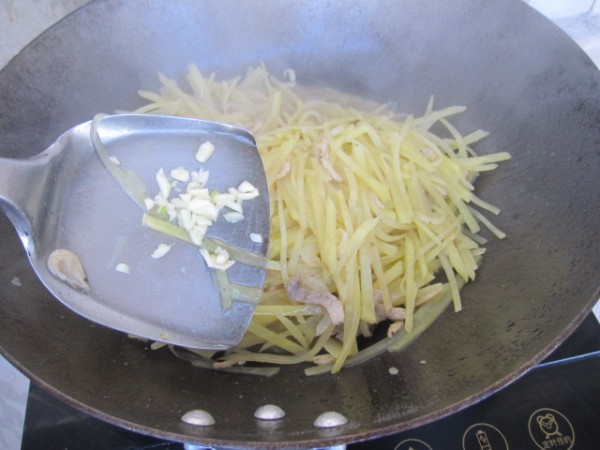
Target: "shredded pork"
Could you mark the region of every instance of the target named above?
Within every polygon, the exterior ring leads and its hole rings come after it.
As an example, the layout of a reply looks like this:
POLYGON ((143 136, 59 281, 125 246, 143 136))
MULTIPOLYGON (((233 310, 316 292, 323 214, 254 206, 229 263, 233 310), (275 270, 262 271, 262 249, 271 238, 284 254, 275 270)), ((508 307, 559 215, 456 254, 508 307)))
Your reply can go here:
POLYGON ((287 293, 290 300, 295 302, 319 305, 325 308, 333 325, 339 325, 343 323, 344 319, 344 313, 343 306, 337 297, 328 292, 323 292, 306 289, 302 284, 301 278, 300 276, 296 276, 289 281, 287 287, 287 293))

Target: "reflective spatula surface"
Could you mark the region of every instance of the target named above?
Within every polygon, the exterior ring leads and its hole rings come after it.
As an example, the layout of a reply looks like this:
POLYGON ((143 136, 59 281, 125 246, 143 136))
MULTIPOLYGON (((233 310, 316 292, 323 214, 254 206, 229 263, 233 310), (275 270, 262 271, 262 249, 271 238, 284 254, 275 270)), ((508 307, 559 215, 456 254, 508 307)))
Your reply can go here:
POLYGON ((52 294, 75 312, 97 323, 144 338, 195 348, 216 349, 228 348, 238 343, 247 328, 263 283, 269 238, 269 201, 264 170, 253 136, 247 131, 226 125, 183 118, 147 115, 124 114, 104 117, 72 128, 41 154, 29 159, 0 159, 0 208, 11 220, 21 238, 35 272, 52 294), (225 271, 209 268, 197 246, 185 241, 186 233, 175 218, 168 215, 165 207, 145 199, 154 199, 161 191, 156 177, 161 168, 164 174, 162 190, 168 190, 169 201, 178 198, 191 188, 207 189, 212 199, 219 193, 238 194, 250 185, 260 192, 256 198, 233 201, 243 205, 242 213, 225 206, 207 229, 204 240, 213 256, 219 246, 229 251, 229 259, 236 262, 225 271), (156 231, 143 223, 143 214, 150 214, 151 219, 183 233, 181 239, 156 231), (199 148, 207 141, 215 150, 204 163, 195 158, 199 148), (83 285, 73 281, 78 267, 69 266, 69 258, 78 260, 86 274, 83 285), (185 173, 204 184, 190 186, 185 173))

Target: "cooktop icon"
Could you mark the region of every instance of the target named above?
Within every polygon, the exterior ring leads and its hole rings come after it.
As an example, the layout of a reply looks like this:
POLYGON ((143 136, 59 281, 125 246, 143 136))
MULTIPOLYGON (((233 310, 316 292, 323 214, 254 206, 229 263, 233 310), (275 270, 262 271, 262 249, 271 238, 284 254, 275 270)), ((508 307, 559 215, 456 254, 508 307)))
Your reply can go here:
POLYGON ((529 433, 531 438, 538 447, 543 450, 569 450, 573 448, 575 437, 574 430, 569 420, 561 412, 548 408, 543 408, 533 412, 529 419, 529 433))
POLYGON ((407 439, 397 444, 394 450, 432 450, 432 448, 426 443, 418 439, 407 439))
POLYGON ((469 427, 465 432, 462 440, 463 450, 508 450, 509 448, 505 437, 499 429, 490 424, 484 423, 478 423, 469 427))

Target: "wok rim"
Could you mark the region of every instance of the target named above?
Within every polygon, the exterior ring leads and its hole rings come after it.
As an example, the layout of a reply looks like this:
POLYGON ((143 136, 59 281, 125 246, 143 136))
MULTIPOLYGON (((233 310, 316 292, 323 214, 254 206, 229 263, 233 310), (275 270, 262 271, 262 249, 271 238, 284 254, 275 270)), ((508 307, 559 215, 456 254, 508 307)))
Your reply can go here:
POLYGON ((350 433, 335 437, 325 437, 321 439, 303 439, 295 441, 283 440, 264 441, 259 440, 242 442, 211 438, 203 439, 184 434, 165 431, 139 424, 112 416, 73 398, 47 383, 15 359, 0 345, 0 352, 9 362, 29 379, 45 392, 75 409, 102 421, 124 429, 148 436, 168 441, 206 445, 217 448, 262 449, 274 450, 289 448, 305 448, 326 447, 360 442, 391 435, 423 426, 457 413, 499 392, 524 376, 550 355, 575 331, 592 311, 593 307, 600 299, 600 286, 594 293, 585 307, 556 338, 533 358, 513 372, 483 390, 460 401, 431 413, 416 418, 364 432, 356 433, 350 433), (294 447, 286 447, 290 443, 294 447))
MULTIPOLYGON (((301 439, 296 441, 282 440, 265 441, 261 440, 241 442, 210 438, 205 439, 190 435, 161 430, 114 417, 73 398, 47 383, 15 359, 0 344, 0 353, 14 366, 45 392, 74 408, 100 420, 131 431, 161 439, 184 443, 195 443, 219 447, 280 449, 284 445, 292 444, 294 447, 309 448, 316 446, 330 446, 363 441, 385 436, 416 428, 433 422, 458 412, 498 392, 522 377, 548 356, 578 328, 600 298, 600 287, 598 287, 587 302, 585 306, 565 328, 544 348, 524 364, 506 376, 477 393, 436 411, 416 418, 364 432, 354 433, 350 431, 341 436, 327 437, 320 439, 301 439)), ((67 18, 90 6, 95 2, 91 1, 72 12, 43 32, 27 45, 24 50, 36 41, 43 39, 46 33, 67 18)), ((9 60, 4 67, 0 69, 0 73, 20 56, 20 52, 9 60)))

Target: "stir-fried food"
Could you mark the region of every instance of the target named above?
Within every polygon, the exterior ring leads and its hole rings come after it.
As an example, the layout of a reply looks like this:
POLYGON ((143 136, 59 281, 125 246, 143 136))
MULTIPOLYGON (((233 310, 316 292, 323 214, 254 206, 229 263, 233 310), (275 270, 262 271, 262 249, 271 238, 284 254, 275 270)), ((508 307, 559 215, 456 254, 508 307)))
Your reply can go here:
POLYGON ((480 234, 481 224, 499 238, 505 237, 481 212, 497 214, 500 210, 475 195, 473 182, 479 173, 495 169, 498 163, 511 157, 505 152, 476 156, 472 146, 487 134, 480 130, 463 135, 450 123, 450 117, 466 110, 459 105, 435 110, 431 100, 423 116, 400 116, 391 109, 335 91, 297 86, 292 71, 284 82, 268 74, 264 67, 252 68, 242 77, 221 81, 214 75, 206 76, 191 65, 187 79, 190 89, 184 90, 175 81, 159 75, 163 85, 159 93, 143 91, 139 94, 149 102, 137 112, 179 115, 229 123, 246 127, 254 133, 267 175, 271 209, 270 267, 260 303, 246 334, 238 346, 223 353, 194 352, 198 359, 217 367, 225 368, 252 362, 276 364, 315 363, 307 372, 338 371, 345 365, 357 363, 384 350, 397 349, 434 320, 450 301, 457 312, 461 309, 460 286, 474 278, 486 239, 480 234), (375 327, 387 326, 387 337, 363 349, 362 338, 371 336, 375 327))

